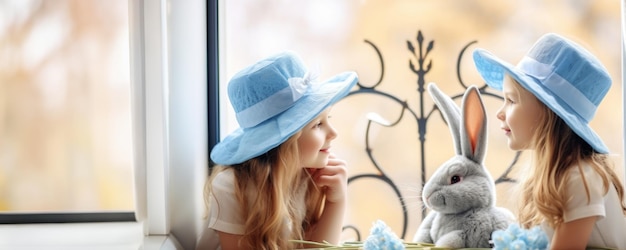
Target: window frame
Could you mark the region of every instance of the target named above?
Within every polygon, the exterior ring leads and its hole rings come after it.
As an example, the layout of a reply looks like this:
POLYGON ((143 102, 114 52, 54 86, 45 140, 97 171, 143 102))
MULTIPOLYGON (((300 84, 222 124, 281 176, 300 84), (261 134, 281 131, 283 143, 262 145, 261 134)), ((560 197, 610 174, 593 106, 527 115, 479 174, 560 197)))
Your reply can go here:
MULTIPOLYGON (((200 138, 198 143, 193 144, 194 150, 181 156, 174 153, 182 151, 171 148, 172 139, 181 132, 169 130, 173 122, 185 125, 185 121, 170 120, 169 109, 179 110, 182 106, 170 104, 180 101, 183 108, 207 101, 206 92, 183 101, 180 94, 171 101, 171 94, 179 88, 181 80, 189 80, 188 74, 193 75, 192 84, 185 87, 182 95, 191 93, 196 86, 207 87, 207 71, 206 54, 207 44, 207 14, 211 0, 202 0, 186 2, 163 0, 156 1, 130 0, 129 5, 131 88, 131 105, 134 160, 135 211, 130 213, 123 212, 99 213, 54 213, 43 215, 25 213, 5 216, 12 223, 0 225, 0 248, 39 247, 78 247, 127 246, 132 249, 187 249, 195 247, 196 234, 185 235, 190 232, 187 228, 193 228, 196 232, 203 228, 203 212, 202 185, 206 175, 208 152, 205 139, 200 138), (169 168, 180 163, 170 160, 184 158, 190 155, 196 159, 191 166, 169 168), (197 195, 188 195, 174 204, 173 199, 181 194, 181 187, 194 190, 197 195), (172 72, 171 58, 178 59, 180 63, 197 65, 193 67, 177 68, 172 72), (180 172, 198 176, 193 186, 188 180, 177 178, 180 172), (172 30, 191 27, 192 33, 187 29, 177 37, 171 36, 172 30), (182 43, 198 37, 203 38, 192 47, 182 43), (193 211, 182 215, 176 213, 181 209, 193 211), (174 235, 181 235, 185 242, 179 242, 174 235), (197 59, 189 62, 189 55, 193 55, 197 59)), ((201 122, 193 127, 194 131, 206 138, 207 122, 206 116, 199 115, 201 122)), ((201 106, 197 111, 207 114, 206 107, 201 106)))

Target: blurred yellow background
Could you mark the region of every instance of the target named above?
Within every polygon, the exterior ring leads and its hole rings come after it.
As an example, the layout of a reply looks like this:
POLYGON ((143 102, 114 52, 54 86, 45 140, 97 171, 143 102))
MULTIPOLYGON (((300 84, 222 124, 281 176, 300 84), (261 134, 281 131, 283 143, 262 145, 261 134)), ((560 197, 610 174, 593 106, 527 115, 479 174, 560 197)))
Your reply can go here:
POLYGON ((133 157, 130 108, 130 81, 128 11, 128 1, 69 0, 39 1, 27 0, 0 1, 0 212, 77 212, 134 211, 133 188, 133 157))
MULTIPOLYGON (((460 76, 465 84, 484 85, 471 60, 471 51, 479 47, 488 49, 503 59, 515 64, 541 35, 548 32, 560 33, 584 45, 604 63, 613 78, 614 84, 599 109, 592 126, 612 151, 620 176, 624 175, 623 152, 622 106, 620 1, 605 0, 593 1, 576 1, 554 0, 544 1, 428 0, 310 0, 306 1, 272 0, 259 1, 245 0, 221 1, 223 9, 220 51, 222 58, 220 81, 225 87, 228 79, 240 69, 261 58, 287 49, 298 52, 311 68, 319 72, 322 80, 342 71, 353 70, 359 74, 361 85, 374 86, 383 77, 376 89, 398 98, 419 115, 421 100, 426 112, 432 110, 433 102, 427 92, 421 99, 418 91, 417 76, 409 67, 409 62, 418 63, 407 47, 408 41, 417 47, 417 35, 420 30, 424 37, 424 50, 427 43, 434 40, 434 47, 425 60, 432 62, 432 70, 425 75, 425 82, 435 82, 448 95, 461 95, 464 90, 459 83, 456 66, 459 61, 460 76), (366 40, 375 45, 381 53, 384 65, 380 64, 376 50, 366 40), (468 45, 468 49, 459 60, 460 52, 468 45)), ((403 118, 395 127, 383 127, 375 124, 370 128, 369 137, 372 154, 377 162, 400 190, 408 212, 408 225, 405 240, 411 240, 421 220, 421 186, 419 134, 416 120, 406 110, 403 118)), ((340 133, 333 146, 333 150, 338 156, 347 160, 351 176, 362 174, 379 174, 366 154, 366 139, 367 114, 373 112, 392 122, 398 119, 402 110, 401 105, 381 96, 363 94, 348 97, 334 106, 332 122, 340 133)), ((370 178, 352 182, 349 187, 349 215, 345 223, 358 227, 362 237, 366 237, 373 222, 380 218, 398 234, 402 233, 402 207, 392 188, 384 182, 370 178)), ((495 114, 501 103, 496 97, 482 97, 487 107, 489 139, 485 164, 496 179, 512 163, 515 153, 509 150, 495 114)), ((427 178, 442 163, 454 155, 450 133, 438 113, 433 113, 426 126, 425 161, 427 178)), ((498 184, 498 205, 513 209, 512 196, 513 183, 498 184)), ((228 103, 225 99, 221 107, 229 112, 222 117, 224 135, 237 126, 228 103)), ((509 176, 515 178, 527 162, 528 153, 523 153, 509 176)), ((345 240, 354 239, 356 234, 349 230, 344 235, 345 240)), ((491 93, 498 93, 492 89, 486 89, 491 93)))

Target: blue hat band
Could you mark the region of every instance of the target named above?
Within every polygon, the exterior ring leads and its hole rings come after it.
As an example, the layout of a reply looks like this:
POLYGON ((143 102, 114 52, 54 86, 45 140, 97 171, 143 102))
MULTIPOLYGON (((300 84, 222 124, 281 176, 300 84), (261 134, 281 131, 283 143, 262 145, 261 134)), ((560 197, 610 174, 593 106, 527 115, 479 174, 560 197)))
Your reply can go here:
POLYGON ((578 113, 578 115, 588 123, 594 116, 597 107, 578 89, 571 83, 556 73, 553 66, 542 63, 532 58, 526 56, 518 63, 517 68, 528 75, 538 79, 540 83, 542 83, 545 88, 549 90, 578 113))
POLYGON ((248 128, 253 127, 274 116, 286 110, 305 94, 312 80, 310 74, 307 73, 303 78, 297 77, 289 78, 288 81, 289 85, 281 90, 245 109, 236 113, 236 117, 239 123, 242 128, 248 128))

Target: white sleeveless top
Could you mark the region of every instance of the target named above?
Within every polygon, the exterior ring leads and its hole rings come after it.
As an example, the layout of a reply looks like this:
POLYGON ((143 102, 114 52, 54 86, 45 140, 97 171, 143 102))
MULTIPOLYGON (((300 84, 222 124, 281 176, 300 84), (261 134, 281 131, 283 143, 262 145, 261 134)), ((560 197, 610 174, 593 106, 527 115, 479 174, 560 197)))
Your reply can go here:
MULTIPOLYGON (((236 198, 234 190, 235 190, 234 181, 235 181, 234 172, 231 168, 217 174, 214 179, 212 185, 212 193, 209 199, 210 208, 209 213, 208 224, 204 231, 198 244, 197 249, 220 250, 219 237, 217 231, 238 235, 243 235, 245 231, 244 227, 245 223, 244 218, 240 217, 242 209, 236 198)), ((303 217, 306 212, 304 198, 305 200, 306 185, 297 189, 300 198, 299 205, 303 217)), ((246 196, 252 198, 255 194, 255 190, 248 190, 246 196)), ((286 226, 286 234, 290 231, 290 226, 286 226)))
MULTIPOLYGON (((564 214, 564 222, 568 222, 597 215, 598 218, 594 226, 588 245, 590 247, 605 247, 619 249, 626 249, 626 219, 622 212, 619 198, 615 188, 611 183, 608 193, 604 194, 602 179, 590 166, 587 165, 582 168, 588 185, 590 197, 589 204, 588 202, 584 184, 580 172, 576 166, 567 171, 570 176, 567 185, 567 192, 570 200, 566 204, 566 210, 564 214)), ((548 226, 545 222, 541 227, 547 234, 551 241, 554 233, 553 229, 548 226)))

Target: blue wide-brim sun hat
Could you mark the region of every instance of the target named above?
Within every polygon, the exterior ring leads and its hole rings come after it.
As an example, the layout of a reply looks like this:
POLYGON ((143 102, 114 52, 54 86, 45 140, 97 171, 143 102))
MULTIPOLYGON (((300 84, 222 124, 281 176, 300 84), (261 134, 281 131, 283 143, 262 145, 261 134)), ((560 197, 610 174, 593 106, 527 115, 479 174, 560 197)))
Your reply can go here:
POLYGON ((511 75, 519 84, 532 93, 568 124, 570 128, 596 151, 600 153, 608 153, 609 149, 589 125, 595 114, 598 106, 611 86, 611 79, 606 69, 598 59, 583 47, 566 38, 554 33, 549 33, 542 36, 532 47, 516 66, 500 59, 484 49, 476 49, 473 53, 474 62, 478 71, 488 86, 501 91, 505 74, 511 75))
POLYGON ((336 75, 327 80, 320 82, 315 82, 315 77, 306 67, 299 56, 293 52, 286 51, 261 60, 243 69, 233 76, 228 85, 228 94, 239 124, 238 128, 213 147, 210 154, 210 158, 214 163, 222 165, 232 165, 241 163, 261 155, 278 146, 300 130, 318 116, 321 112, 347 95, 352 87, 357 83, 358 79, 356 72, 348 71, 336 75))

